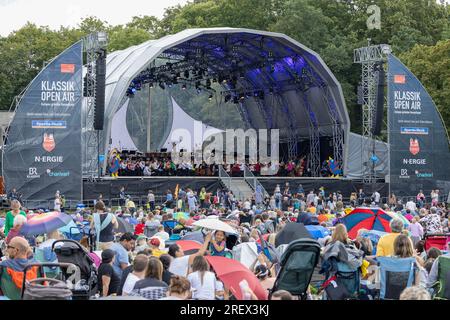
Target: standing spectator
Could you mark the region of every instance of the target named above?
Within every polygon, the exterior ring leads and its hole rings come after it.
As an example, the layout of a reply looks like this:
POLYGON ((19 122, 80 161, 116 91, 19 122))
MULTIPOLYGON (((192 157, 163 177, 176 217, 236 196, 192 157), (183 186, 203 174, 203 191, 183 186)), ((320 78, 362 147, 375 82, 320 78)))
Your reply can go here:
POLYGON ((413 242, 414 247, 416 246, 417 242, 421 240, 424 234, 424 232, 423 228, 419 222, 420 218, 419 216, 414 216, 414 217, 411 224, 408 227, 408 231, 412 232, 411 233, 411 238, 413 242))
POLYGON ((409 208, 410 212, 415 213, 417 210, 416 203, 415 203, 413 198, 410 198, 408 202, 407 202, 405 206, 408 211, 409 208))
POLYGON ((152 190, 149 190, 148 193, 147 197, 149 208, 151 211, 155 210, 155 196, 152 190))
POLYGON ((380 204, 381 195, 380 194, 378 191, 375 191, 372 196, 373 200, 374 201, 376 206, 379 206, 380 204))
POLYGON ((173 206, 173 197, 172 193, 170 189, 168 189, 166 193, 166 200, 165 204, 167 208, 172 208, 173 206))
POLYGON ((439 191, 437 188, 436 190, 432 190, 430 195, 431 197, 431 205, 433 206, 437 206, 439 201, 439 191))
POLYGON ((91 230, 95 230, 96 240, 96 245, 98 250, 104 250, 109 248, 113 244, 114 238, 114 229, 117 229, 119 225, 116 217, 111 213, 106 212, 106 207, 102 201, 98 201, 95 205, 94 209, 95 209, 91 223, 91 230))
POLYGON ((126 200, 125 187, 122 186, 120 190, 119 197, 120 198, 119 201, 120 206, 125 206, 126 200))
POLYGON ((392 209, 396 206, 397 202, 397 201, 396 197, 394 193, 391 193, 389 200, 389 207, 392 209))
POLYGON ((115 252, 109 249, 105 249, 107 250, 102 251, 101 258, 102 256, 102 261, 98 269, 98 280, 100 295, 104 297, 111 295, 116 294, 118 290, 120 282, 120 277, 115 271, 112 265, 113 265, 115 258, 115 252))
POLYGON ((20 193, 17 192, 16 188, 13 188, 11 192, 8 194, 7 198, 10 202, 10 205, 12 201, 15 200, 21 201, 21 197, 20 193))
POLYGON ((363 189, 359 189, 358 196, 358 204, 359 206, 363 205, 365 197, 366 197, 365 192, 364 194, 363 189))
POLYGON ((425 202, 425 196, 423 192, 423 190, 420 190, 416 197, 416 199, 419 209, 420 209, 424 206, 425 202))
POLYGON ((437 213, 437 208, 435 207, 431 207, 430 209, 430 213, 426 215, 419 221, 422 225, 424 227, 424 231, 425 235, 430 234, 438 233, 442 233, 443 231, 441 220, 440 216, 437 213))
POLYGON ((61 212, 61 198, 58 192, 55 196, 54 205, 54 211, 61 212))
POLYGON ((12 200, 11 203, 11 210, 7 212, 5 220, 4 231, 5 236, 7 236, 10 229, 13 228, 14 223, 14 219, 18 214, 23 215, 26 219, 26 213, 23 211, 19 209, 21 209, 21 205, 19 201, 17 200, 12 200))

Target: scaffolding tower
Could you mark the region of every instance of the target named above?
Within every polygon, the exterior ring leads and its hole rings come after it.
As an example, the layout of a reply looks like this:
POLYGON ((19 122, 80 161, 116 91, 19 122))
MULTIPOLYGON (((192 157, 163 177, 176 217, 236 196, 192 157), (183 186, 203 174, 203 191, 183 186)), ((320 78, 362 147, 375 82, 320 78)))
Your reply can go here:
POLYGON ((378 73, 375 66, 385 61, 387 55, 391 53, 391 49, 389 45, 384 44, 378 45, 370 45, 370 38, 368 47, 359 48, 354 50, 354 63, 361 64, 362 66, 361 87, 363 116, 362 127, 362 132, 363 140, 362 146, 361 159, 363 178, 363 183, 371 184, 376 182, 375 163, 372 159, 375 154, 375 138, 373 134, 374 123, 376 108, 378 81, 378 73))
POLYGON ((83 84, 84 86, 84 93, 82 125, 83 132, 82 130, 83 177, 88 178, 99 177, 99 147, 101 144, 99 131, 94 129, 94 121, 96 94, 96 61, 101 53, 100 50, 106 48, 108 42, 106 32, 96 32, 90 34, 83 39, 83 48, 86 59, 86 72, 83 84))

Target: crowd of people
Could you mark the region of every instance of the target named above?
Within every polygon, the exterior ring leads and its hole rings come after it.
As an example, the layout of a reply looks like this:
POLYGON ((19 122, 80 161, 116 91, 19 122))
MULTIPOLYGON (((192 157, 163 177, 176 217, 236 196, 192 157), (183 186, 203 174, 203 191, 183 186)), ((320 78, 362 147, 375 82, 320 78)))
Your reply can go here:
MULTIPOLYGON (((368 196, 361 190, 352 194, 347 202, 340 192, 328 192, 323 187, 318 190, 305 191, 301 185, 293 188, 287 182, 283 187, 277 186, 270 197, 266 198, 256 192, 253 197, 242 201, 235 200, 231 191, 207 192, 205 187, 198 191, 180 189, 176 195, 169 191, 164 202, 156 204, 153 192, 149 191, 147 205, 143 207, 125 206, 118 208, 107 208, 100 198, 92 209, 79 209, 71 214, 75 223, 80 224, 87 222, 93 236, 90 242, 84 238, 79 241, 98 258, 97 273, 97 297, 124 296, 147 299, 180 300, 190 299, 203 300, 237 299, 211 265, 208 257, 224 257, 228 259, 244 259, 235 256, 236 250, 244 246, 256 246, 256 260, 246 266, 256 277, 270 299, 292 300, 300 298, 285 290, 275 290, 275 284, 280 271, 280 261, 274 257, 281 247, 275 247, 277 236, 290 224, 301 223, 305 226, 317 226, 329 231, 328 235, 317 238, 321 247, 320 274, 320 285, 311 282, 307 290, 307 299, 331 299, 335 293, 327 284, 331 278, 327 277, 333 269, 332 257, 337 258, 357 273, 360 280, 357 299, 370 299, 385 293, 370 286, 373 276, 373 270, 385 256, 399 261, 414 259, 414 281, 400 292, 397 298, 418 300, 431 299, 436 293, 435 285, 440 275, 439 262, 443 261, 440 257, 450 258, 447 249, 425 248, 425 237, 431 234, 445 234, 449 232, 448 210, 445 203, 435 200, 439 191, 434 190, 429 202, 421 190, 412 205, 408 202, 404 205, 392 196, 384 204, 377 190, 368 196), (356 207, 382 208, 390 217, 389 228, 374 244, 365 234, 368 230, 360 228, 355 237, 350 237, 345 218, 356 207), (235 236, 221 230, 203 231, 199 248, 193 252, 187 252, 173 240, 196 230, 195 223, 206 219, 223 220, 236 231, 235 236), (119 220, 125 218, 133 222, 133 232, 118 232, 119 220), (340 255, 345 252, 345 259, 340 255)), ((60 231, 54 230, 40 236, 29 236, 20 232, 27 223, 27 210, 22 208, 18 200, 11 200, 11 210, 6 213, 0 235, 4 244, 0 267, 11 267, 22 271, 26 264, 33 261, 57 261, 49 248, 53 242, 64 237, 60 231), (38 257, 38 250, 44 250, 45 255, 38 257)), ((262 298, 242 282, 242 296, 252 301, 262 298)))
MULTIPOLYGON (((153 154, 149 157, 142 155, 133 155, 121 154, 119 163, 118 176, 219 176, 219 165, 215 164, 207 164, 204 160, 202 163, 196 164, 192 159, 188 161, 184 160, 179 163, 175 163, 171 158, 171 153, 153 154)), ((256 162, 251 164, 247 161, 244 163, 238 161, 232 164, 227 163, 224 160, 223 166, 226 172, 231 176, 236 177, 240 177, 244 176, 244 167, 247 166, 252 173, 256 176, 306 177, 311 177, 311 172, 307 165, 307 158, 303 156, 287 161, 283 161, 278 164, 269 162, 267 163, 256 162)), ((335 175, 331 169, 327 161, 322 164, 320 172, 322 177, 330 177, 335 175)))

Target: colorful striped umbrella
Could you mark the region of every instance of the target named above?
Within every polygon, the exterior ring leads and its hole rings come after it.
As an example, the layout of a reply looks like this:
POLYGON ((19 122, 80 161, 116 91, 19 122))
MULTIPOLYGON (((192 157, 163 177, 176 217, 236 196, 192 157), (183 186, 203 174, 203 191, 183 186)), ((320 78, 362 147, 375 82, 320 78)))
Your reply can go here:
POLYGON ((25 236, 45 234, 53 231, 66 225, 72 221, 71 216, 60 212, 55 211, 53 212, 49 212, 34 216, 21 228, 21 234, 25 236))
POLYGON ((392 219, 392 217, 380 208, 374 208, 360 207, 355 209, 349 214, 343 218, 343 222, 347 228, 348 234, 351 239, 356 239, 357 233, 360 229, 374 230, 386 232, 390 232, 391 230, 389 224, 392 219))

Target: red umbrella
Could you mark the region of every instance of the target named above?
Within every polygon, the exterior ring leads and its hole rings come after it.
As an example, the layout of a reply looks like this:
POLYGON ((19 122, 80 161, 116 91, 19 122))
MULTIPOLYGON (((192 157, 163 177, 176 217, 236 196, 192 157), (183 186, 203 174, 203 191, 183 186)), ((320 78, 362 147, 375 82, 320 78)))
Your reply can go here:
POLYGON ((176 243, 184 252, 192 250, 199 250, 202 246, 202 244, 196 241, 190 240, 179 240, 181 241, 176 241, 176 243))
POLYGON ((263 288, 258 279, 248 268, 236 260, 218 256, 205 256, 210 265, 214 270, 217 276, 223 283, 226 288, 239 300, 243 300, 241 290, 239 284, 244 278, 248 283, 249 287, 258 298, 260 300, 268 300, 268 292, 263 288))

